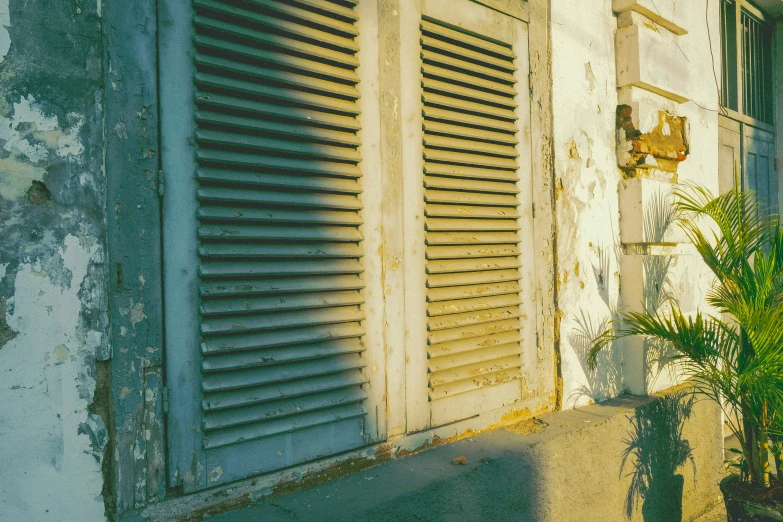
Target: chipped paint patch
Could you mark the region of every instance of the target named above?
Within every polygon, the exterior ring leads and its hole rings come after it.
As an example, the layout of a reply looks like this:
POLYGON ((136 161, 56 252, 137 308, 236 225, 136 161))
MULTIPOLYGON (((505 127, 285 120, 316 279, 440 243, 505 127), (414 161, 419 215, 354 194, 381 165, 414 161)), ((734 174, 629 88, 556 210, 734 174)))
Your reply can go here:
POLYGON ((0 351, 0 397, 0 436, 4 442, 0 449, 0 481, 4 497, 21 501, 0 503, 0 520, 102 520, 104 516, 101 467, 96 455, 101 453, 106 439, 102 421, 89 413, 88 408, 96 387, 94 375, 85 371, 94 355, 80 317, 83 307, 84 284, 90 265, 102 262, 102 250, 96 242, 85 241, 68 234, 56 255, 71 278, 57 278, 48 260, 25 260, 15 273, 13 297, 8 300, 9 310, 4 314, 10 327, 17 334, 0 351), (20 479, 20 469, 30 479, 20 479))
POLYGON ((0 198, 7 199, 15 199, 24 195, 31 185, 32 181, 41 181, 46 173, 46 169, 31 164, 25 161, 19 153, 12 153, 8 158, 0 158, 0 198))
POLYGON ((0 120, 0 138, 5 139, 6 143, 3 147, 6 151, 11 152, 18 151, 34 164, 38 164, 48 159, 48 149, 45 141, 52 141, 52 133, 58 129, 57 117, 53 116, 48 116, 43 113, 41 107, 35 103, 34 96, 28 96, 13 104, 13 117, 0 120))
POLYGON ((78 159, 84 151, 79 135, 84 124, 84 117, 75 113, 68 114, 69 122, 69 126, 66 132, 59 136, 57 143, 57 155, 63 158, 73 158, 78 159))
POLYGON ((210 483, 215 483, 219 481, 223 474, 223 471, 221 467, 216 467, 212 469, 211 468, 209 475, 209 479, 210 483))
POLYGON ((80 138, 80 133, 84 123, 84 117, 75 113, 68 114, 68 127, 64 130, 60 128, 56 116, 47 115, 33 96, 27 96, 14 103, 11 115, 0 116, 0 139, 5 141, 3 148, 8 153, 7 157, 0 158, 0 197, 7 199, 14 199, 23 195, 34 181, 42 181, 47 171, 48 164, 55 154, 61 158, 79 162, 84 151, 80 138))
POLYGON ((17 334, 8 324, 6 314, 7 316, 7 303, 4 298, 0 298, 0 350, 6 344, 15 338, 17 334))
POLYGON ((646 168, 670 174, 663 179, 676 184, 678 165, 686 159, 690 153, 689 136, 689 126, 687 118, 673 115, 664 110, 658 111, 657 123, 648 132, 636 128, 633 121, 633 106, 622 104, 617 106, 617 130, 618 164, 628 178, 647 175, 646 168))

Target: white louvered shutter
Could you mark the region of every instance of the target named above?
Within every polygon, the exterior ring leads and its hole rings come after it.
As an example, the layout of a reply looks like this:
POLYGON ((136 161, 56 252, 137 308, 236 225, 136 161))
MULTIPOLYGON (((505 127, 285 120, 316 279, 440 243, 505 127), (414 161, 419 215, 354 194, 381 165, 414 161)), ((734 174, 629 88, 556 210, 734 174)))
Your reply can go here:
POLYGON ((485 411, 518 400, 521 371, 520 244, 516 97, 515 58, 512 46, 426 18, 421 21, 421 55, 422 61, 425 219, 429 399, 432 406, 432 425, 440 425, 473 415, 478 409, 485 411), (465 404, 484 403, 472 408, 465 404))

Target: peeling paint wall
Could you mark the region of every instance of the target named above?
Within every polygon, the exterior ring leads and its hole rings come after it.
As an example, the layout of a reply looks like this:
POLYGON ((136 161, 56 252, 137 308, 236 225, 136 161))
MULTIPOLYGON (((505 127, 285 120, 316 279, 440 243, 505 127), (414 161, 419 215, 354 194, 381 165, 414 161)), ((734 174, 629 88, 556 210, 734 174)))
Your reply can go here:
POLYGON ((568 0, 552 0, 552 46, 556 215, 558 231, 558 307, 562 313, 560 341, 564 387, 563 406, 569 408, 616 395, 622 389, 621 352, 600 354, 598 369, 592 372, 585 363, 590 340, 611 318, 618 305, 619 275, 618 184, 621 178, 615 154, 615 115, 617 102, 614 49, 614 32, 616 25, 611 0, 600 0, 576 4, 568 0))
POLYGON ((98 389, 97 360, 106 358, 108 332, 105 261, 105 181, 103 171, 101 20, 95 0, 40 1, 4 0, 0 2, 0 251, 0 460, 0 520, 68 520, 91 521, 105 519, 102 466, 108 424, 94 400, 98 389))
MULTIPOLYGON (((618 167, 617 110, 624 102, 618 94, 620 68, 628 67, 626 56, 617 53, 617 27, 630 22, 613 12, 613 0, 578 3, 568 0, 552 0, 552 45, 555 171, 558 242, 558 308, 562 317, 560 335, 565 409, 605 399, 630 388, 628 351, 621 341, 600 355, 597 369, 591 370, 585 361, 591 339, 606 327, 608 321, 629 304, 621 300, 621 289, 635 274, 623 274, 620 265, 624 254, 620 234, 620 220, 642 220, 642 215, 621 215, 619 201, 623 171, 618 167)), ((662 150, 644 151, 659 164, 650 165, 643 175, 669 182, 697 182, 717 193, 718 153, 717 91, 710 56, 720 57, 717 2, 711 2, 709 17, 704 3, 676 2, 679 19, 687 21, 687 34, 678 37, 651 20, 634 13, 633 21, 667 42, 676 40, 674 59, 665 63, 653 52, 641 55, 641 62, 664 68, 659 74, 682 86, 689 101, 681 103, 635 87, 634 95, 655 110, 636 118, 640 143, 648 147, 658 144, 662 150), (672 150, 681 153, 675 157, 666 157, 672 150)), ((703 306, 703 295, 711 281, 698 257, 683 244, 684 254, 673 257, 668 267, 667 284, 687 312, 703 306)), ((660 390, 679 380, 670 370, 653 364, 647 368, 648 391, 660 390)))

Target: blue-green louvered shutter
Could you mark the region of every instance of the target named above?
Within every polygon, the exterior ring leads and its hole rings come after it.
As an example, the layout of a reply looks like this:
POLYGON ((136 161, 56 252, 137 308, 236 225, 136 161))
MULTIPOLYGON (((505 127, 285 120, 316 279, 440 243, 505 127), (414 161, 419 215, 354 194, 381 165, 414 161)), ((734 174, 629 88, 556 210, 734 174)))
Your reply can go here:
POLYGON ((200 345, 200 386, 201 448, 206 480, 192 489, 220 484, 366 445, 363 341, 361 214, 358 123, 357 23, 353 0, 194 0, 195 126, 200 345))

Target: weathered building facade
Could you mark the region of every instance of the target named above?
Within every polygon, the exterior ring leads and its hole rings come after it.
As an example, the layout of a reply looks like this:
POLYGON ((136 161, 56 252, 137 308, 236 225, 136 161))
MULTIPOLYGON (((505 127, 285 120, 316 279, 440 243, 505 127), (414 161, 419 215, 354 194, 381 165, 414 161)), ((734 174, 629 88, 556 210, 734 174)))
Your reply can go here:
MULTIPOLYGON (((431 445, 630 393, 653 394, 680 383, 663 350, 638 338, 615 344, 592 369, 586 362, 590 343, 619 311, 660 305, 674 297, 688 310, 700 309, 710 278, 671 220, 671 192, 682 184, 697 183, 717 193, 740 181, 777 209, 783 67, 775 67, 783 48, 777 17, 783 15, 783 2, 731 0, 187 0, 0 1, 0 333, 0 520, 166 519, 252 502, 323 473, 338 475, 431 445)), ((685 487, 690 517, 716 499, 721 447, 719 412, 699 405, 686 430, 701 443, 685 487)), ((572 434, 595 454, 572 465, 586 475, 614 477, 619 473, 625 413, 617 411, 610 431, 572 434), (602 455, 599 437, 611 439, 602 455)), ((581 520, 542 504, 535 517, 581 520)))

